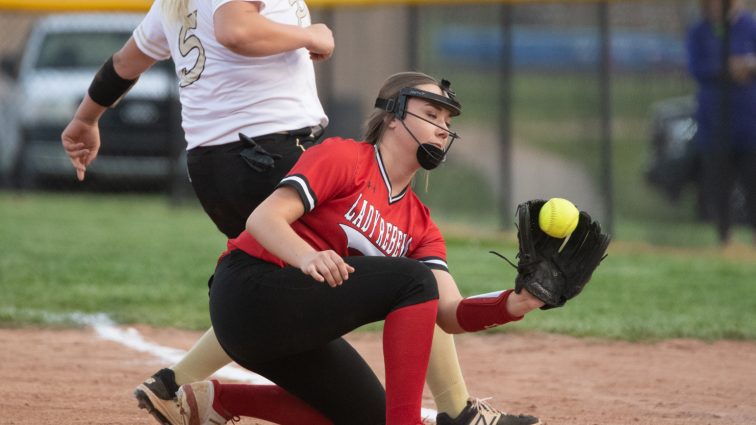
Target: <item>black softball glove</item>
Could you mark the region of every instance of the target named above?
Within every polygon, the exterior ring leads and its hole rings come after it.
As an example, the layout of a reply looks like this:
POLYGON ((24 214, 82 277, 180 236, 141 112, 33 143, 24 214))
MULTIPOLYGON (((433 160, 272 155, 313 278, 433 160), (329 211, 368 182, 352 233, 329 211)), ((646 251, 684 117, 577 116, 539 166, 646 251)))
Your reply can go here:
POLYGON ((578 295, 589 281, 593 273, 605 256, 610 240, 610 236, 602 232, 600 224, 584 211, 580 211, 578 224, 561 250, 564 239, 556 238, 549 236, 541 230, 538 220, 540 211, 545 202, 544 200, 532 200, 520 204, 517 209, 519 251, 517 269, 518 273, 515 283, 515 292, 519 293, 523 288, 545 303, 542 309, 561 307, 569 300, 578 295))

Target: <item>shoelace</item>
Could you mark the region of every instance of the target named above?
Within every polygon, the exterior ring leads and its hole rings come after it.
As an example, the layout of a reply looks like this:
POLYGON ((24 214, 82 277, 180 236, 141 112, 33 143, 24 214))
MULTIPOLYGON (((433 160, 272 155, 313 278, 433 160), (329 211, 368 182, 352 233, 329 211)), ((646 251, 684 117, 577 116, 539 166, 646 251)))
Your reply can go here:
MULTIPOLYGON (((515 415, 511 415, 503 411, 501 411, 491 406, 491 405, 485 402, 492 399, 491 397, 480 399, 473 399, 472 406, 486 411, 493 414, 501 416, 513 417, 515 415)), ((519 418, 524 418, 528 416, 524 415, 516 415, 518 419, 519 418)), ((538 422, 539 424, 542 422, 538 422)))
POLYGON ((482 410, 492 414, 499 415, 505 415, 506 413, 498 410, 493 407, 486 401, 491 400, 491 396, 486 398, 480 399, 477 398, 473 399, 472 406, 478 410, 482 410))
POLYGON ((175 404, 177 409, 178 409, 180 417, 181 417, 182 425, 187 425, 189 420, 189 412, 185 411, 179 402, 178 399, 175 399, 175 404))
POLYGON ((241 417, 237 415, 233 415, 224 408, 222 412, 217 412, 220 413, 225 418, 233 424, 241 421, 241 417))

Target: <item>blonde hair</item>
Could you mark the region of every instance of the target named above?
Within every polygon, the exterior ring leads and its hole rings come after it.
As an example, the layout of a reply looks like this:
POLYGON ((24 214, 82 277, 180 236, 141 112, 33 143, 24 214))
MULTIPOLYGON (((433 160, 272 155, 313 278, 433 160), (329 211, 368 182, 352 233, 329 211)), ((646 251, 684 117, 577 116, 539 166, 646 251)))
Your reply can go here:
POLYGON ((190 26, 188 17, 189 13, 189 2, 192 0, 162 0, 162 11, 168 22, 175 23, 179 23, 186 27, 190 26))
MULTIPOLYGON (((419 72, 402 72, 390 76, 384 83, 382 87, 379 91, 378 97, 384 99, 388 99, 396 97, 402 88, 410 87, 414 87, 425 84, 434 84, 441 87, 441 82, 429 75, 419 72)), ((381 109, 376 109, 370 116, 367 122, 364 137, 365 142, 372 144, 376 144, 380 139, 383 133, 385 126, 394 113, 381 109)))

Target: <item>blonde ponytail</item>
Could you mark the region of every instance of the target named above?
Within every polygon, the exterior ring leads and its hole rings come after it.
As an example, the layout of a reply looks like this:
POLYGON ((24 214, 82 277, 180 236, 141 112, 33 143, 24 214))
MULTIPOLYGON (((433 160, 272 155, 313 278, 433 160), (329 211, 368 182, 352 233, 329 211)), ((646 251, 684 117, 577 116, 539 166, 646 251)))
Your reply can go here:
POLYGON ((189 2, 192 0, 162 0, 162 11, 168 22, 181 23, 185 27, 189 27, 188 13, 189 15, 189 2))

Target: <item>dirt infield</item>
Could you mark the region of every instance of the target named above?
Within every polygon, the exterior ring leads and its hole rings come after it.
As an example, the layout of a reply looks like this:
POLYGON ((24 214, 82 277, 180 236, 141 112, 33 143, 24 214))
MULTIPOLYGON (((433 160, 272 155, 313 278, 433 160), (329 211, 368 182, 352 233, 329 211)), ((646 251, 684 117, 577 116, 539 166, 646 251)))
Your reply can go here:
MULTIPOLYGON (((458 349, 468 385, 476 397, 491 397, 493 405, 513 411, 538 415, 550 425, 646 425, 756 424, 756 343, 727 341, 711 343, 683 340, 639 344, 581 339, 553 335, 531 334, 465 335, 457 338, 458 349)), ((133 351, 113 342, 101 340, 90 329, 0 329, 0 424, 153 424, 131 397, 132 387, 163 364, 150 355, 133 351)), ((137 330, 148 340, 172 347, 188 349, 200 333, 138 326, 137 330)), ((380 333, 358 333, 348 338, 376 370, 383 377, 380 333)), ((435 408, 427 390, 425 407, 435 408)), ((259 423, 245 419, 244 424, 259 423)))

